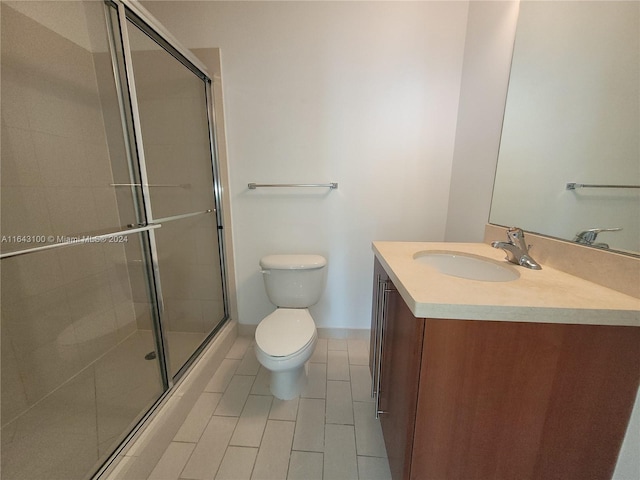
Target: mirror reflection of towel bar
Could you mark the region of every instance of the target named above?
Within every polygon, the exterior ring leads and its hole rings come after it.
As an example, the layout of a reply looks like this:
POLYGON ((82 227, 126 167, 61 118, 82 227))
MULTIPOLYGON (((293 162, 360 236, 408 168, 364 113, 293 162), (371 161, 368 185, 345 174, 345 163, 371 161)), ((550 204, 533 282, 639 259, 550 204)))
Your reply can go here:
POLYGON ((324 184, 263 184, 249 183, 248 186, 249 189, 253 189, 267 187, 320 187, 334 189, 338 189, 338 183, 334 183, 324 184))
POLYGON ((573 190, 581 188, 613 188, 620 189, 618 188, 627 189, 640 189, 640 185, 608 185, 592 184, 570 183, 566 183, 566 190, 573 190))

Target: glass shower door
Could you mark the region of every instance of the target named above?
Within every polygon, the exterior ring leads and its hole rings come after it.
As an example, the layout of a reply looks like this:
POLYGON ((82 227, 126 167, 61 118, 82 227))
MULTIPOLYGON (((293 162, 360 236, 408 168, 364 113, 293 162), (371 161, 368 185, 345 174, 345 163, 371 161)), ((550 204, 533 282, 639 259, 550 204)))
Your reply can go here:
POLYGON ((1 303, 1 470, 3 480, 83 479, 97 471, 167 390, 227 318, 221 236, 222 221, 217 206, 215 175, 209 124, 209 79, 154 33, 125 3, 117 1, 1 1, 0 21, 2 129, 0 245, 1 303))
POLYGON ((129 152, 121 115, 122 100, 114 73, 104 3, 98 2, 2 1, 1 26, 2 171, 1 182, 1 357, 1 455, 2 479, 85 479, 103 462, 166 389, 168 381, 154 354, 161 357, 150 323, 157 320, 158 309, 150 288, 149 232, 154 226, 133 228, 141 219, 136 192, 119 193, 113 184, 140 182, 130 163, 136 152, 129 152))
POLYGON ((207 80, 178 60, 179 56, 144 26, 129 21, 127 27, 142 141, 143 162, 148 184, 148 223, 162 223, 162 228, 155 232, 159 278, 162 289, 162 322, 168 353, 170 375, 175 376, 209 336, 223 321, 226 316, 218 221, 214 191, 214 176, 207 104, 207 80))

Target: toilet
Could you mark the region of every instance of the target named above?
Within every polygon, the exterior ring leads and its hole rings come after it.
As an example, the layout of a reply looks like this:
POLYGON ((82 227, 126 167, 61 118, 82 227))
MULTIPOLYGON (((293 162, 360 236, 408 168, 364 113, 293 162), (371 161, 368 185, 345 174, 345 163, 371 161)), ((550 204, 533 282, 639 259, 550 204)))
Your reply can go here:
POLYGON ((307 377, 305 365, 313 353, 317 340, 317 329, 308 308, 318 302, 323 291, 326 279, 326 259, 319 255, 267 255, 260 260, 266 291, 270 301, 276 306, 276 310, 260 321, 255 332, 255 353, 260 364, 270 371, 270 391, 276 397, 283 400, 289 400, 298 396, 306 385, 307 377))

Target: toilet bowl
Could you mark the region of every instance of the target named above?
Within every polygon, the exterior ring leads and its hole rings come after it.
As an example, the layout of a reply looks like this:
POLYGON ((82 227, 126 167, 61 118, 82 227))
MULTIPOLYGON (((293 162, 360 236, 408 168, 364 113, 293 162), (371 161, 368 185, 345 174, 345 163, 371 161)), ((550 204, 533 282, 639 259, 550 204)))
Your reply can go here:
POLYGON ((269 255, 261 259, 260 263, 268 297, 278 308, 261 320, 257 327, 255 335, 255 354, 260 364, 270 371, 270 391, 276 397, 283 400, 289 400, 298 396, 304 388, 307 380, 306 363, 312 355, 317 342, 317 332, 315 323, 307 307, 317 304, 324 287, 326 259, 318 255, 269 255))
POLYGON ((307 309, 294 309, 280 308, 263 319, 256 329, 255 340, 255 353, 260 364, 270 371, 270 391, 276 397, 283 400, 289 400, 297 397, 306 385, 307 377, 305 365, 313 353, 317 342, 317 331, 312 318, 307 309))

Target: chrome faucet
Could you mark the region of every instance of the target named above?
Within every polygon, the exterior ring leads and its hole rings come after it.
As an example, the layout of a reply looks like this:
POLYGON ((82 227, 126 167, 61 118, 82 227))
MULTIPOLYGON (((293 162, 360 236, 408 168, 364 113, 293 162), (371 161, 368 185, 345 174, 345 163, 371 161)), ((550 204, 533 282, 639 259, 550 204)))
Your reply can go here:
POLYGON ((598 234, 602 232, 613 232, 622 230, 622 227, 615 228, 595 228, 581 231, 575 235, 574 241, 581 244, 586 245, 592 246, 597 248, 608 249, 609 245, 605 243, 595 243, 598 234))
POLYGON ((508 242, 495 241, 491 243, 491 247, 503 249, 507 255, 506 259, 510 262, 517 264, 530 269, 539 270, 543 267, 531 258, 528 251, 529 249, 524 239, 524 233, 521 228, 512 227, 507 230, 508 242))

